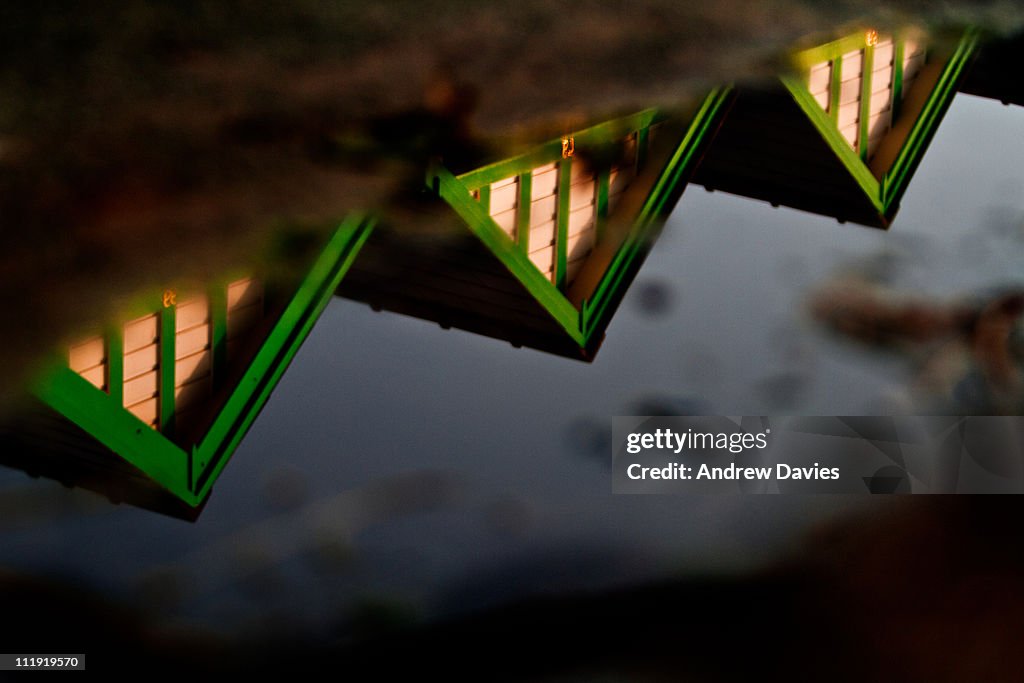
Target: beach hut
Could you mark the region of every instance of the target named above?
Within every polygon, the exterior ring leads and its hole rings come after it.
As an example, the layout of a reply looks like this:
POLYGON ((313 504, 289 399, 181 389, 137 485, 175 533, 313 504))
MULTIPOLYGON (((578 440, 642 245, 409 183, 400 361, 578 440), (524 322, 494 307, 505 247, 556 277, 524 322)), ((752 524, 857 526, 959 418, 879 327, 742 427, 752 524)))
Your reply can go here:
POLYGON ((111 497, 151 507, 194 510, 205 501, 214 483, 256 417, 371 232, 373 221, 353 216, 342 223, 316 257, 301 281, 285 287, 254 276, 224 280, 199 290, 168 289, 134 305, 132 314, 103 333, 88 337, 64 349, 31 387, 38 403, 4 428, 5 463, 75 485, 98 489, 111 497))
POLYGON ((382 308, 572 358, 592 360, 618 305, 720 123, 730 97, 728 90, 715 90, 684 114, 671 116, 653 109, 565 134, 516 155, 473 168, 453 168, 440 161, 430 168, 425 179, 428 192, 444 203, 457 228, 451 234, 420 236, 396 226, 375 230, 338 294, 382 308))
POLYGON ((720 190, 870 226, 889 227, 908 184, 955 94, 976 47, 977 35, 971 31, 954 40, 927 41, 923 33, 911 31, 883 34, 873 30, 864 30, 795 54, 793 71, 768 88, 739 87, 731 111, 693 180, 711 190, 720 190))

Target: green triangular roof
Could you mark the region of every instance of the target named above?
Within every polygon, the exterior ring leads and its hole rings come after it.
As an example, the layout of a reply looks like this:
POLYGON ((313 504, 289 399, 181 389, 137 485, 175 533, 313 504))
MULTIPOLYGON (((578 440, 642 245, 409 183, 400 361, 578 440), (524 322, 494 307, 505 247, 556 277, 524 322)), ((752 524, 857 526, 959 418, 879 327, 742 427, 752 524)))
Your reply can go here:
POLYGON ((910 60, 910 40, 905 33, 880 40, 877 32, 862 32, 796 54, 796 75, 782 77, 780 87, 764 89, 741 88, 720 133, 697 172, 695 182, 712 188, 877 227, 889 227, 909 182, 955 93, 977 43, 977 34, 968 31, 950 51, 930 50, 921 68, 924 52, 910 60), (843 60, 858 64, 857 76, 848 80, 842 68, 843 60), (903 67, 915 63, 914 79, 904 79, 903 67), (883 125, 877 132, 870 128, 880 117, 883 125), (884 63, 875 64, 876 49, 883 55, 884 63), (887 81, 881 86, 871 80, 879 75, 887 81))
MULTIPOLYGON (((41 376, 33 385, 33 393, 52 409, 189 506, 196 507, 204 501, 216 479, 274 389, 281 376, 309 332, 372 230, 373 222, 357 215, 346 219, 334 233, 292 295, 283 304, 278 317, 267 321, 267 331, 250 350, 248 361, 235 368, 209 409, 207 419, 194 432, 175 431, 176 388, 174 372, 159 372, 160 396, 159 413, 155 428, 124 407, 123 392, 125 334, 122 325, 106 339, 106 379, 91 381, 69 367, 66 357, 41 376)), ((152 306, 161 329, 157 346, 161 359, 159 368, 174 368, 181 361, 175 354, 175 340, 181 332, 174 325, 181 304, 168 295, 152 306)), ((226 357, 221 351, 229 343, 223 287, 219 296, 211 292, 210 352, 214 376, 226 357)))
POLYGON ((401 230, 377 230, 338 293, 376 307, 404 313, 565 356, 589 360, 596 354, 605 330, 663 222, 674 207, 708 142, 713 136, 729 101, 729 90, 715 90, 684 118, 673 119, 649 110, 548 141, 520 155, 457 174, 440 162, 427 173, 427 186, 453 210, 463 228, 452 235, 422 239, 401 230))

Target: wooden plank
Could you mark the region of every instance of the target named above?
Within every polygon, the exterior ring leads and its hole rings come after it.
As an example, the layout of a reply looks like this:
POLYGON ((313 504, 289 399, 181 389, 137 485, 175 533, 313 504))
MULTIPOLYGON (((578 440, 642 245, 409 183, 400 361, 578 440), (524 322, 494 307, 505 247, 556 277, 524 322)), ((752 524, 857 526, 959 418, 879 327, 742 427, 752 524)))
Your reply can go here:
POLYGON ((129 379, 124 382, 123 402, 125 407, 129 407, 149 399, 157 397, 160 388, 159 375, 159 371, 153 370, 129 379))
POLYGON ((90 368, 78 371, 80 375, 96 387, 104 391, 106 387, 106 363, 90 368))
MULTIPOLYGON (((209 348, 210 342, 210 326, 207 324, 203 324, 176 333, 176 343, 175 360, 181 359, 201 351, 209 348)), ((251 311, 259 311, 259 308, 254 305, 244 309, 239 309, 239 313, 251 311)))
POLYGON ((102 336, 97 336, 82 341, 71 346, 69 350, 69 367, 76 372, 81 372, 106 363, 106 346, 102 336))
POLYGON ((160 378, 159 399, 159 428, 162 433, 169 436, 174 434, 175 427, 174 410, 175 364, 177 344, 176 323, 176 306, 165 306, 160 314, 160 363, 159 374, 160 378))
POLYGON ((155 343, 123 355, 123 379, 126 381, 155 370, 159 367, 159 346, 155 343))
POLYGON ((178 304, 176 310, 176 332, 180 333, 190 328, 207 323, 209 320, 210 309, 207 297, 203 296, 194 298, 182 303, 178 304))
POLYGON ((124 326, 124 352, 128 354, 141 348, 156 343, 159 338, 158 314, 153 313, 128 322, 124 326))
POLYGON ((127 410, 151 427, 157 428, 158 422, 158 406, 159 402, 156 398, 152 398, 145 401, 131 405, 126 407, 127 410))
POLYGON ((210 375, 212 367, 212 351, 207 349, 176 360, 175 376, 176 378, 176 386, 180 386, 204 376, 210 375))
POLYGON ((492 216, 508 211, 514 211, 517 207, 519 203, 519 191, 518 176, 514 176, 490 185, 490 204, 488 208, 488 213, 492 216))

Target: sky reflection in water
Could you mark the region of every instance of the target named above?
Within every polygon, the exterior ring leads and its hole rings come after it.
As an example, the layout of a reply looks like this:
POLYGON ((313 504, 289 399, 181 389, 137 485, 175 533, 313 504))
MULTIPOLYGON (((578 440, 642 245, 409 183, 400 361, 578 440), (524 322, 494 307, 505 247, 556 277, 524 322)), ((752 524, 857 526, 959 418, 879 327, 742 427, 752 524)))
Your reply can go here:
POLYGON ((470 611, 526 596, 627 584, 668 575, 743 572, 791 552, 809 530, 843 512, 897 505, 891 500, 803 497, 779 498, 612 496, 607 443, 611 415, 697 412, 739 414, 876 414, 915 407, 907 389, 914 372, 908 359, 830 336, 807 316, 807 298, 837 272, 853 265, 894 288, 944 300, 1020 283, 1024 238, 1024 112, 960 94, 956 99, 906 194, 893 228, 888 234, 690 186, 609 329, 606 341, 593 365, 566 360, 334 299, 220 480, 202 517, 192 525, 129 507, 115 507, 90 494, 8 470, 0 471, 0 566, 80 583, 116 600, 135 601, 155 617, 225 629, 291 626, 314 633, 377 600, 415 619, 470 611))

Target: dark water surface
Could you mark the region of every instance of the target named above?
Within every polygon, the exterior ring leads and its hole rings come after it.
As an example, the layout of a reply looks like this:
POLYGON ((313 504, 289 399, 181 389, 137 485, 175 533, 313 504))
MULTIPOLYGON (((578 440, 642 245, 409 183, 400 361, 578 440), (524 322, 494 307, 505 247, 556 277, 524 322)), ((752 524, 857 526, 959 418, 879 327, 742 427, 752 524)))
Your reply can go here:
POLYGON ((222 631, 292 629, 317 635, 370 608, 413 619, 468 612, 525 597, 624 585, 666 577, 743 574, 796 552, 809 532, 843 516, 878 513, 897 505, 890 499, 835 497, 672 497, 611 495, 609 454, 610 417, 619 414, 876 414, 916 410, 912 365, 905 357, 866 348, 824 333, 807 315, 807 297, 842 268, 859 267, 898 289, 941 300, 1023 283, 1024 277, 1024 110, 958 95, 910 186, 892 230, 885 233, 690 186, 622 306, 593 365, 570 361, 334 299, 220 479, 199 521, 187 524, 8 470, 0 471, 0 567, 76 585, 146 610, 154 622, 222 631))

